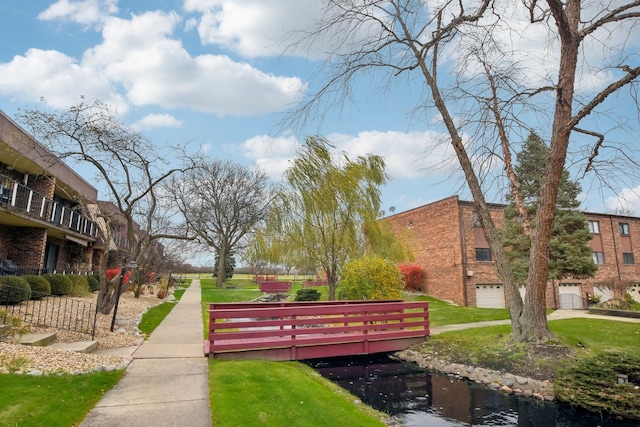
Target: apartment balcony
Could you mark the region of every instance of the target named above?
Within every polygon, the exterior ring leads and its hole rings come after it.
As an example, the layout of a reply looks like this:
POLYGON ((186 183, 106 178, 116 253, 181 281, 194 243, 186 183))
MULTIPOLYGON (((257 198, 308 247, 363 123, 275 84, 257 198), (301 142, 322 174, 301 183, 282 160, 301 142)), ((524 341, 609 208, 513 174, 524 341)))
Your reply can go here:
POLYGON ((96 238, 98 230, 96 224, 93 220, 76 209, 72 209, 55 200, 46 197, 32 189, 0 173, 0 223, 7 223, 14 226, 43 226, 50 227, 74 240, 74 235, 79 239, 85 242, 96 238))

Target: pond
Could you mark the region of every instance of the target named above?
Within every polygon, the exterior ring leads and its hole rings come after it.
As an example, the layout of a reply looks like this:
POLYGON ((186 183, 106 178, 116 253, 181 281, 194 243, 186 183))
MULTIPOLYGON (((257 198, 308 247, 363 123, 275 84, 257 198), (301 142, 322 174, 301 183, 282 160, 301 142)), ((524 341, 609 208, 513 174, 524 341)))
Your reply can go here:
POLYGON ((566 405, 513 395, 508 395, 479 384, 423 369, 412 363, 394 360, 383 354, 378 355, 310 360, 308 364, 324 377, 336 383, 356 396, 363 402, 378 410, 402 419, 407 427, 474 426, 562 427, 637 427, 639 423, 602 418, 594 415, 574 411, 566 405))

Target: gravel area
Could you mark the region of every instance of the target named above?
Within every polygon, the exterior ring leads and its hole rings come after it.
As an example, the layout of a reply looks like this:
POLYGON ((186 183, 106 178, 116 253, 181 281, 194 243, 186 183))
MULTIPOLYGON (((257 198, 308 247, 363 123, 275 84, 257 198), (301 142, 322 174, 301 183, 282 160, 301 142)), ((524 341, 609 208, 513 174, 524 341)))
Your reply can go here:
MULTIPOLYGON (((105 370, 124 369, 131 360, 130 356, 121 356, 90 354, 59 350, 47 347, 35 347, 5 342, 0 342, 0 373, 20 373, 34 375, 41 375, 67 373, 76 374, 105 370)), ((117 328, 110 332, 112 315, 97 314, 95 340, 99 341, 98 349, 110 349, 135 346, 140 345, 144 339, 144 335, 140 333, 137 327, 144 312, 150 307, 163 302, 153 294, 142 295, 137 300, 130 291, 121 296, 117 313, 117 328)), ((41 333, 56 332, 56 342, 66 343, 92 340, 90 335, 50 328, 30 327, 30 333, 41 333)), ((69 299, 95 304, 96 294, 85 297, 74 297, 69 299)), ((48 303, 45 316, 57 316, 56 311, 48 303)), ((38 312, 37 304, 30 309, 35 310, 34 319, 43 314, 38 312)), ((65 299, 58 299, 62 305, 65 299)))

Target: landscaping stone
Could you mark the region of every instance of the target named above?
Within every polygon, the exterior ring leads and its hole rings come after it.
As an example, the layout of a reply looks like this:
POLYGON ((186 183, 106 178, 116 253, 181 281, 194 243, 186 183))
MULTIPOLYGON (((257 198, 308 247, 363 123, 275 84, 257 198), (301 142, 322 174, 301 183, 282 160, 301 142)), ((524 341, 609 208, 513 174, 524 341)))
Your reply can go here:
POLYGON ((492 370, 479 367, 466 366, 459 364, 440 361, 431 356, 424 355, 411 349, 399 352, 395 353, 395 357, 401 360, 415 363, 422 368, 437 371, 455 376, 486 385, 491 388, 509 394, 514 393, 514 386, 517 384, 518 393, 527 396, 532 396, 540 399, 552 401, 556 399, 553 390, 553 384, 548 380, 538 380, 510 374, 497 372, 492 370))

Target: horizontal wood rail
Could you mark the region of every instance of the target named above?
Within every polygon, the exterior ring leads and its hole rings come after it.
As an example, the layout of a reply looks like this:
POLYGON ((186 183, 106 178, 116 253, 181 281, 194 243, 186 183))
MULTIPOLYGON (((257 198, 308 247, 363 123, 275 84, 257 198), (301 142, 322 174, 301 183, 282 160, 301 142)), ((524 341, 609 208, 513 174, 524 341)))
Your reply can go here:
POLYGON ((317 280, 313 281, 304 281, 302 282, 302 286, 303 288, 310 287, 324 286, 328 285, 328 282, 325 280, 317 280))
POLYGON ((393 351, 401 350, 415 343, 426 341, 429 336, 428 302, 405 302, 395 301, 348 301, 269 303, 236 303, 210 304, 209 317, 209 339, 205 344, 205 353, 212 357, 232 359, 255 358, 273 360, 298 360, 393 351))
POLYGON ((291 290, 291 282, 279 281, 261 281, 257 283, 259 284, 259 288, 262 292, 269 293, 285 293, 291 290))

